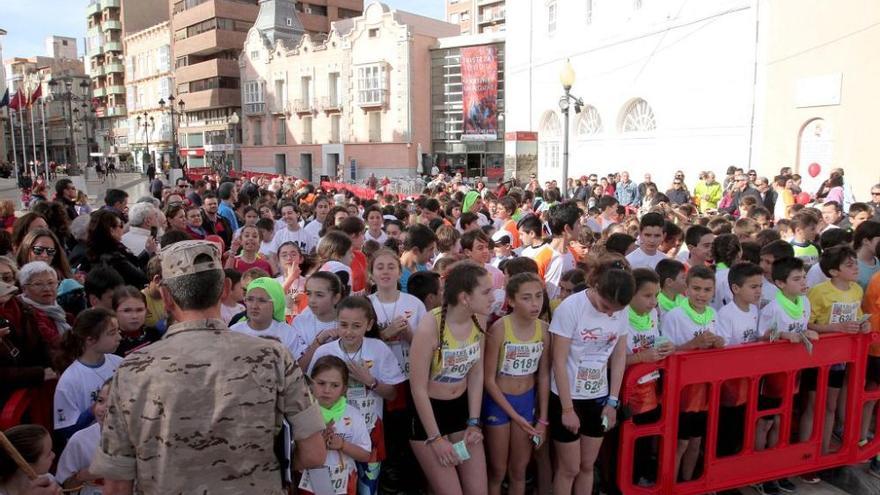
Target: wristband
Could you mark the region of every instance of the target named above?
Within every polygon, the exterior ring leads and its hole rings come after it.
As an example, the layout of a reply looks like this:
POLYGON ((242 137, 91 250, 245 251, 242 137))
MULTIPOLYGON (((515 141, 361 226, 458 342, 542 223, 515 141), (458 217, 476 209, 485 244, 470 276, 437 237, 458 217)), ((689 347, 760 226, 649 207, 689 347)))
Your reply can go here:
POLYGON ((539 418, 537 419, 537 423, 542 425, 545 426, 549 426, 549 422, 545 419, 539 418))
POLYGON ((481 423, 479 418, 468 418, 467 423, 467 427, 480 427, 481 423))
POLYGON ((425 445, 430 445, 440 439, 443 436, 439 433, 435 435, 430 437, 429 437, 424 441, 425 445))
POLYGON ((374 377, 374 381, 371 385, 367 385, 365 386, 367 390, 372 391, 376 389, 379 385, 379 380, 375 378, 374 377))
POLYGON ((610 396, 606 399, 606 403, 605 405, 614 409, 617 409, 619 405, 619 401, 616 397, 612 396, 610 396))

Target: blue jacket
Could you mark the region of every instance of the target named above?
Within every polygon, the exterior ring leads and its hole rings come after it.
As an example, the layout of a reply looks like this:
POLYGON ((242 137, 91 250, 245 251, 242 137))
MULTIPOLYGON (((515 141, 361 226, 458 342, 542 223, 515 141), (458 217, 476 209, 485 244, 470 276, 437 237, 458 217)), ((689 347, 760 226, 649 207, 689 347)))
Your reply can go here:
POLYGON ((639 193, 637 184, 630 180, 628 183, 618 182, 616 186, 615 196, 621 205, 626 206, 637 206, 639 202, 639 193))
POLYGON ((222 201, 221 201, 219 205, 217 213, 222 217, 228 221, 231 227, 233 232, 239 229, 239 225, 237 219, 233 210, 229 205, 222 201))

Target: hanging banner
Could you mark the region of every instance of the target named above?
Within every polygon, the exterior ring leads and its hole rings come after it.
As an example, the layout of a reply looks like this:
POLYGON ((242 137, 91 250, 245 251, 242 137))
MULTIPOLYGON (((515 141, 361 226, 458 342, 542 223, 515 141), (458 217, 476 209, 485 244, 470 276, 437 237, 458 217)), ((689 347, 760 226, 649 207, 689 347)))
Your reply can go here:
POLYGON ((495 47, 489 46, 477 46, 475 47, 462 47, 461 52, 461 75, 463 91, 463 128, 462 141, 491 141, 497 139, 497 123, 498 119, 497 110, 497 60, 495 47))

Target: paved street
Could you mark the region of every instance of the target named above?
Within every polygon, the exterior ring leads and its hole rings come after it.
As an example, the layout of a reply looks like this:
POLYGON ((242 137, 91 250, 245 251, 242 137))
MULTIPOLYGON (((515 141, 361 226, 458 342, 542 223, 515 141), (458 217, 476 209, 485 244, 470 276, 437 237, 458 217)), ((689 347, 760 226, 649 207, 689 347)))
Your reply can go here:
MULTIPOLYGON (((119 173, 116 178, 109 178, 105 182, 95 179, 86 181, 86 185, 91 205, 102 206, 104 192, 109 188, 122 188, 129 193, 130 201, 134 202, 137 198, 148 193, 148 183, 146 177, 137 173, 119 173)), ((23 208, 21 202, 21 192, 16 183, 15 179, 0 179, 0 200, 13 200, 19 213, 23 208)), ((54 183, 50 183, 48 194, 50 198, 54 195, 54 183)), ((58 176, 63 179, 66 176, 58 176)))

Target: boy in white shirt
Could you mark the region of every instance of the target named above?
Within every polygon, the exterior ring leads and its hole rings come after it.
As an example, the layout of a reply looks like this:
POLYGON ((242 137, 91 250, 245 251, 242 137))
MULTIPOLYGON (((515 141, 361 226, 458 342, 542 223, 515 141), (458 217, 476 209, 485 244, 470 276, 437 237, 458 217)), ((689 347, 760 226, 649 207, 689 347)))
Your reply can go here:
POLYGON ((659 251, 658 249, 664 238, 664 228, 666 221, 661 214, 655 212, 651 212, 644 215, 640 221, 638 242, 640 246, 625 257, 630 264, 632 269, 641 268, 655 269, 657 264, 666 257, 665 253, 659 251))
MULTIPOLYGON (((711 269, 704 267, 692 267, 687 276, 687 300, 667 313, 663 318, 661 330, 680 351, 723 347, 725 341, 716 334, 717 321, 715 312, 709 305, 715 291, 715 276, 711 269)), ((702 448, 702 439, 707 429, 709 384, 696 384, 686 387, 682 392, 682 411, 679 416, 678 435, 678 443, 676 455, 676 474, 681 469, 681 477, 685 482, 692 479, 702 448)))
POLYGON ((764 277, 761 300, 758 308, 762 310, 775 298, 776 293, 779 289, 774 282, 772 274, 772 267, 776 260, 794 257, 794 248, 787 242, 780 239, 769 243, 762 247, 760 251, 760 265, 764 273, 764 277))

